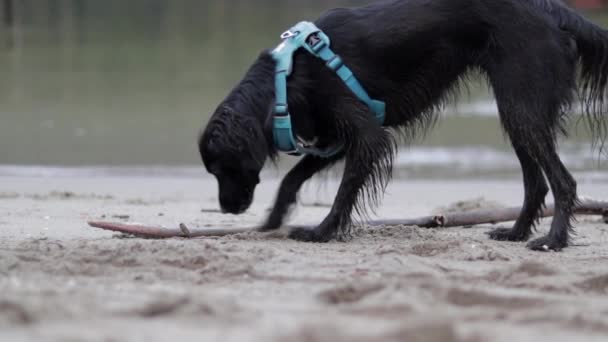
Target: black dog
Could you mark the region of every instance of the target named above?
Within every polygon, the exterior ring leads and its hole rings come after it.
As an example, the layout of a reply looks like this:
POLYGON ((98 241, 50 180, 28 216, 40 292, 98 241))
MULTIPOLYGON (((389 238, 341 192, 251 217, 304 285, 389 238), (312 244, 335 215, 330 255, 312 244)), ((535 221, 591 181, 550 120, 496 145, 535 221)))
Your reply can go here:
MULTIPOLYGON (((344 148, 340 154, 329 158, 305 155, 282 181, 273 209, 261 231, 279 228, 288 209, 295 201, 301 185, 316 173, 345 158, 343 178, 330 213, 314 230, 296 229, 289 234, 292 239, 322 242, 348 234, 353 212, 363 214, 369 206, 377 204, 390 178, 396 146, 395 135, 409 138, 427 128, 436 118, 436 112, 448 99, 452 99, 468 75, 475 71, 487 77, 497 101, 501 122, 522 165, 525 190, 523 210, 513 228, 493 230, 489 235, 496 240, 523 241, 529 238, 550 186, 555 197, 556 211, 549 234, 527 244, 533 250, 562 249, 568 245, 572 225, 573 207, 577 204, 576 183, 556 153, 556 137, 563 132, 570 105, 577 95, 583 102, 585 113, 597 141, 603 144, 608 127, 603 99, 608 77, 608 33, 556 0, 392 0, 377 2, 362 8, 331 10, 314 23, 332 39, 332 50, 340 55, 372 97, 387 103, 385 128, 378 124, 370 111, 323 62, 304 51, 295 53, 293 72, 288 81, 288 103, 296 135, 321 147, 342 141, 344 148)), ((273 143, 271 121, 275 97, 275 62, 267 50, 259 56, 244 78, 217 108, 199 141, 200 152, 207 170, 218 178, 219 200, 223 211, 238 214, 249 208, 265 160, 278 155, 273 143)))

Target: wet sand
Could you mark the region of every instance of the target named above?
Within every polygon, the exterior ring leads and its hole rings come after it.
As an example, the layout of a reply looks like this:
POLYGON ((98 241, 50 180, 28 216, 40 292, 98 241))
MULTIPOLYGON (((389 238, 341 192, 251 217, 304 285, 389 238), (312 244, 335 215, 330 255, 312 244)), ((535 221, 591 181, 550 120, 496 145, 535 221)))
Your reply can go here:
MULTIPOLYGON (((89 219, 151 223, 175 227, 181 222, 197 227, 250 226, 260 222, 273 197, 278 181, 265 180, 250 211, 240 216, 227 216, 216 212, 216 187, 211 179, 160 177, 94 177, 50 178, 0 177, 0 340, 5 341, 473 341, 605 341, 608 334, 608 227, 597 217, 579 218, 575 245, 560 253, 538 253, 527 250, 524 243, 491 242, 484 233, 494 226, 432 230, 411 227, 357 228, 350 243, 305 244, 270 235, 251 233, 221 238, 154 240, 128 238, 86 227, 89 219)), ((470 180, 394 181, 377 215, 383 218, 421 217, 456 201, 482 197, 491 204, 519 205, 523 195, 519 179, 507 180, 470 180)), ((336 185, 333 181, 307 186, 291 223, 314 224, 326 213, 336 185)), ((578 187, 581 195, 605 199, 608 195, 608 183, 583 183, 578 187)), ((549 221, 543 220, 538 233, 547 232, 549 221)))

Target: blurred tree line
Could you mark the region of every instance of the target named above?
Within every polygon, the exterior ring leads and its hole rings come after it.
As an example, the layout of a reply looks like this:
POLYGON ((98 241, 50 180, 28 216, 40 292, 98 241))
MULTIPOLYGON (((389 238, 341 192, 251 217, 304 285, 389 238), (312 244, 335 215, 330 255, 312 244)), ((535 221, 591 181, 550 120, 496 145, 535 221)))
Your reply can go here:
MULTIPOLYGON (((123 11, 158 22, 162 20, 170 11, 186 12, 190 10, 203 9, 212 3, 214 7, 218 2, 210 1, 196 1, 182 0, 178 1, 162 0, 105 0, 101 1, 95 0, 1 0, 2 4, 2 15, 4 26, 10 28, 18 24, 36 24, 58 25, 62 22, 68 20, 80 21, 84 18, 91 19, 98 14, 102 15, 109 12, 123 11)), ((561 0, 579 8, 590 9, 608 7, 608 0, 561 0)), ((294 6, 294 1, 286 0, 257 0, 253 2, 274 3, 277 7, 294 6)), ((337 3, 343 4, 348 1, 316 0, 308 0, 307 3, 324 3, 328 4, 337 3)), ((227 8, 233 6, 240 1, 229 0, 220 2, 227 8)), ((350 1, 353 5, 362 1, 350 1)))
MULTIPOLYGON (((199 1, 141 0, 105 0, 101 1, 93 0, 2 0, 2 15, 5 26, 11 27, 16 23, 15 19, 18 14, 21 20, 28 22, 30 18, 44 16, 50 24, 69 17, 82 18, 85 13, 102 13, 114 9, 129 11, 135 9, 143 16, 149 15, 153 17, 158 18, 172 9, 190 9, 198 7, 204 7, 209 1, 199 1)), ((608 0, 562 0, 576 7, 583 8, 599 8, 608 6, 608 0)), ((277 6, 286 5, 293 5, 293 1, 285 0, 264 0, 260 2, 274 2, 277 6)), ((234 6, 235 0, 224 1, 225 7, 234 6)), ((324 0, 309 1, 310 2, 338 3, 340 1, 324 0)), ((358 1, 350 1, 356 3, 358 1)))
POLYGON ((4 29, 0 34, 5 36, 5 40, 11 46, 29 32, 36 30, 44 30, 73 35, 77 41, 82 41, 89 34, 100 30, 106 32, 135 29, 146 30, 148 37, 180 27, 191 27, 200 26, 208 29, 225 30, 231 26, 231 20, 236 21, 233 26, 244 26, 242 14, 237 22, 231 14, 247 11, 251 17, 274 16, 280 18, 282 13, 295 13, 308 14, 307 9, 360 4, 366 2, 362 0, 309 0, 305 1, 283 0, 235 0, 217 1, 181 0, 177 1, 163 0, 1 0, 0 13, 4 29), (210 27, 204 23, 212 19, 225 21, 218 26, 210 27))
POLYGON ((568 2, 570 3, 575 7, 583 9, 600 9, 605 7, 608 6, 608 0, 569 0, 568 2))
MULTIPOLYGON (((309 0, 305 1, 289 0, 181 0, 177 1, 163 0, 0 0, 0 16, 4 29, 0 30, 0 38, 9 49, 25 44, 41 44, 49 46, 77 46, 89 41, 104 42, 139 41, 178 40, 183 36, 185 41, 203 37, 221 37, 225 39, 237 40, 248 31, 254 30, 263 34, 281 31, 295 18, 305 18, 317 16, 321 9, 347 5, 353 6, 372 1, 370 0, 309 0), (251 27, 265 21, 269 24, 266 28, 251 27)), ((608 8, 608 0, 561 0, 582 8, 608 8)), ((275 35, 269 34, 267 42, 275 42, 275 35)), ((264 38, 260 38, 264 44, 264 38)))

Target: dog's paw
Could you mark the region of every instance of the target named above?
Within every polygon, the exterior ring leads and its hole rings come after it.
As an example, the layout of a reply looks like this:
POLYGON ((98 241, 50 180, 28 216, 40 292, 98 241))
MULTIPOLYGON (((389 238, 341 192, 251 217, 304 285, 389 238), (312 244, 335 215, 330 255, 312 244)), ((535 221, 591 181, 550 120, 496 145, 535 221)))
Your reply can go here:
POLYGON ((532 241, 527 244, 528 248, 535 251, 541 251, 545 252, 552 251, 560 251, 564 248, 568 246, 567 241, 558 241, 557 239, 547 236, 542 237, 532 241))
POLYGON ((486 233, 491 239, 499 241, 511 241, 516 242, 527 241, 529 237, 528 235, 519 232, 514 229, 504 228, 498 228, 486 233))
POLYGON ((295 228, 290 231, 288 238, 298 241, 305 242, 314 242, 318 243, 327 242, 331 240, 331 236, 328 236, 324 234, 320 234, 316 229, 299 228, 295 228))
POLYGON ((278 214, 277 215, 277 211, 273 210, 266 220, 261 226, 256 229, 261 232, 266 232, 273 231, 279 229, 283 226, 283 219, 284 215, 278 214))
POLYGON ((259 232, 268 232, 276 230, 280 228, 281 228, 281 223, 265 222, 267 223, 265 223, 257 228, 256 230, 259 232))

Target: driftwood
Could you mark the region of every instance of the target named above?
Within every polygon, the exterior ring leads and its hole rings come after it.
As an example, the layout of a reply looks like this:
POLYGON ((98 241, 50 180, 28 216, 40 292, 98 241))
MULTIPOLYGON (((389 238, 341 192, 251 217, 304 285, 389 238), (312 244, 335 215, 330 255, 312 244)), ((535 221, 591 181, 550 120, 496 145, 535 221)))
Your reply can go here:
MULTIPOLYGON (((481 224, 493 224, 516 220, 522 207, 481 209, 462 212, 454 212, 411 219, 374 220, 364 223, 372 227, 401 225, 412 226, 417 226, 425 228, 445 228, 476 225, 481 224)), ((180 237, 189 238, 211 236, 222 236, 255 231, 255 227, 243 228, 189 228, 184 224, 180 224, 178 228, 166 228, 158 226, 150 226, 138 224, 103 222, 93 221, 88 224, 93 227, 140 237, 161 239, 165 238, 180 237)), ((588 199, 582 199, 575 209, 575 213, 579 215, 600 215, 604 217, 604 222, 608 223, 608 202, 588 199)), ((549 205, 542 211, 542 217, 548 217, 553 216, 555 211, 553 205, 549 205)))
MULTIPOLYGON (((516 220, 521 212, 522 207, 510 207, 508 208, 503 208, 481 209, 462 212, 455 212, 436 215, 407 220, 394 219, 388 220, 378 220, 369 222, 368 225, 374 226, 391 225, 400 225, 417 226, 425 228, 445 228, 465 226, 471 226, 481 224, 493 224, 516 220)), ((608 215, 608 202, 588 199, 581 199, 575 210, 575 214, 582 215, 601 215, 606 219, 608 215)), ((555 213, 554 205, 550 205, 542 210, 541 217, 552 217, 555 213)))
POLYGON ((196 228, 198 229, 189 228, 183 223, 179 225, 179 228, 167 228, 159 226, 150 226, 141 224, 121 223, 94 221, 92 221, 87 223, 93 227, 111 231, 118 232, 139 237, 160 239, 178 237, 191 238, 208 236, 222 236, 250 232, 255 231, 255 228, 251 227, 247 228, 196 228))

